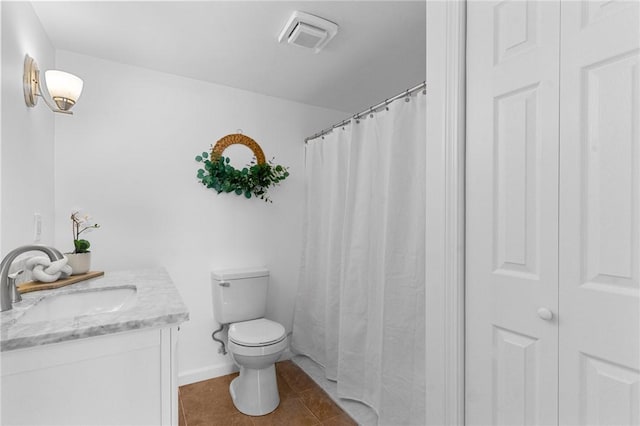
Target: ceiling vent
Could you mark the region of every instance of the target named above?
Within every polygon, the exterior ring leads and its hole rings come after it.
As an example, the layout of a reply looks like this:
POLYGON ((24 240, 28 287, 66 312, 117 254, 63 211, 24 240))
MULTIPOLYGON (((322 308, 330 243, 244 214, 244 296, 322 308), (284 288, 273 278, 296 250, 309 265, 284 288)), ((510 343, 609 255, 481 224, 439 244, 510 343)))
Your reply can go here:
POLYGON ((278 37, 279 42, 285 41, 290 44, 314 50, 316 54, 337 34, 338 26, 334 23, 319 17, 304 12, 294 11, 278 37))

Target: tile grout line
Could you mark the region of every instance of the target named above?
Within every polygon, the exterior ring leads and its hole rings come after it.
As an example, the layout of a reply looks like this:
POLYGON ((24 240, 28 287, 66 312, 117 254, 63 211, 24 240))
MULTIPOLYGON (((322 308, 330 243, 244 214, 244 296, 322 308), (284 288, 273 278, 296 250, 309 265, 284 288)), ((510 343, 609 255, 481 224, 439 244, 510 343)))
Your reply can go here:
MULTIPOLYGON (((323 420, 318 417, 313 411, 310 407, 308 407, 303 398, 299 398, 302 403, 314 416, 320 423, 320 425, 325 425, 325 422, 338 417, 345 415, 356 424, 358 423, 344 410, 334 401, 326 391, 319 386, 320 393, 321 392, 330 400, 334 403, 339 410, 339 412, 333 416, 326 418, 323 420)), ((311 389, 300 392, 300 394, 311 391, 311 389)))
MULTIPOLYGON (((335 394, 324 386, 319 382, 317 377, 307 371, 303 366, 303 365, 292 359, 291 358, 291 362, 295 365, 311 379, 329 398, 340 409, 341 413, 345 415, 349 419, 356 425, 360 425, 362 423, 359 423, 349 410, 344 407, 341 401, 344 401, 335 392, 335 394)), ((339 415, 330 418, 338 417, 339 415)), ((328 382, 332 380, 327 379, 328 382)), ((315 363, 311 358, 310 360, 315 363)), ((367 405, 363 403, 363 405, 367 405)), ((376 417, 377 420, 377 414, 376 417)))
MULTIPOLYGON (((339 408, 340 412, 334 416, 332 416, 323 420, 318 417, 312 409, 307 404, 302 396, 305 393, 311 392, 315 389, 311 388, 298 392, 299 391, 294 391, 296 395, 305 408, 310 412, 319 423, 319 424, 324 426, 325 422, 345 414, 351 419, 352 419, 343 409, 336 404, 330 396, 319 384, 315 382, 315 380, 296 364, 293 361, 292 364, 299 368, 300 373, 305 375, 310 378, 317 387, 317 389, 336 405, 339 408)), ((286 381, 290 388, 291 387, 288 381, 284 377, 280 376, 286 381)))
MULTIPOLYGON (((284 375, 280 374, 279 373, 278 377, 285 381, 288 387, 293 391, 294 395, 291 396, 299 401, 306 410, 312 415, 314 419, 316 419, 318 425, 322 425, 324 423, 320 419, 307 405, 301 395, 304 391, 300 392, 294 389, 284 375)), ((302 369, 299 369, 301 373, 306 375, 302 369)), ((292 361, 291 364, 295 365, 292 361)), ((300 368, 297 365, 295 366, 300 368)))
POLYGON ((323 423, 316 415, 304 402, 304 400, 299 401, 301 402, 303 406, 316 420, 318 425, 322 425, 323 423))
MULTIPOLYGON (((321 426, 323 423, 323 422, 307 404, 304 398, 300 397, 299 399, 302 404, 313 416, 319 423, 321 426)), ((299 393, 297 394, 301 396, 304 392, 310 391, 312 389, 308 389, 299 393)))

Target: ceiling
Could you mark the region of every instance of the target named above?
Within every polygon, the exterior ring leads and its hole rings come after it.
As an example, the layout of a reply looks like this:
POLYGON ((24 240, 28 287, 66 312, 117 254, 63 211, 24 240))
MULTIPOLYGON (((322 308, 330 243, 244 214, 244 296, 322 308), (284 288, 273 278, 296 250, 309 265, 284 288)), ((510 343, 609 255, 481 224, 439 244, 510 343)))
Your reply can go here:
POLYGON ((55 48, 138 66, 350 113, 358 112, 423 81, 426 73, 426 1, 365 1, 346 1, 162 1, 104 1, 34 2, 33 6, 55 48), (290 14, 296 10, 317 15, 339 24, 338 34, 320 53, 276 41, 290 14))

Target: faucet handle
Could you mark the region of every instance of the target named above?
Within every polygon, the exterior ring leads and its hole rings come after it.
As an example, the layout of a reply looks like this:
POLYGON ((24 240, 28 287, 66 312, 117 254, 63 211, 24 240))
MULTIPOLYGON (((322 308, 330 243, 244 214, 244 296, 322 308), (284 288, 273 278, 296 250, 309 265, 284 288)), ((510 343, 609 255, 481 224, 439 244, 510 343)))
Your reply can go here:
POLYGON ((13 303, 20 302, 22 299, 21 295, 17 288, 16 281, 17 277, 25 271, 23 269, 8 275, 8 281, 9 289, 11 297, 11 302, 13 303))

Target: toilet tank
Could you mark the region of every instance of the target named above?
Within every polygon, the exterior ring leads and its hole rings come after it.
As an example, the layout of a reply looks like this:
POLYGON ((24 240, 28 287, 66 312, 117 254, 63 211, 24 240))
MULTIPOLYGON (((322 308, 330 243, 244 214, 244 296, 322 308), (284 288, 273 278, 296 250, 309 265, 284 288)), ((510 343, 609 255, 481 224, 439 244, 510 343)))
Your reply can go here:
POLYGON ((242 269, 232 269, 213 271, 211 275, 211 283, 214 318, 219 324, 225 324, 255 319, 264 317, 266 310, 266 306, 269 271, 265 268, 246 268, 242 269))

